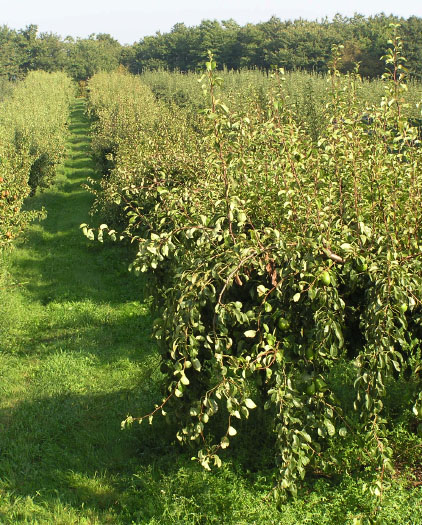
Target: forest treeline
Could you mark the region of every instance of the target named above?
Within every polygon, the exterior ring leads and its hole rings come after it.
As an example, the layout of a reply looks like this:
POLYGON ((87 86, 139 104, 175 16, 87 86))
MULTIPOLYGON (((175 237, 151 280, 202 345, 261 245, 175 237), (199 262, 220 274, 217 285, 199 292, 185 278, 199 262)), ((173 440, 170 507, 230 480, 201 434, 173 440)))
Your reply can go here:
POLYGON ((275 16, 263 23, 240 25, 231 19, 227 21, 205 20, 199 25, 189 27, 182 23, 176 24, 170 32, 147 36, 132 45, 122 45, 109 34, 94 34, 87 38, 61 37, 53 33, 39 33, 36 24, 17 31, 6 26, 0 27, 0 77, 12 79, 24 77, 30 70, 65 71, 77 80, 85 80, 99 70, 110 71, 121 65, 133 73, 159 68, 182 71, 193 71, 202 68, 209 49, 213 52, 218 65, 230 69, 255 68, 267 70, 274 66, 283 67, 288 70, 298 69, 322 73, 327 71, 333 44, 344 44, 344 54, 341 67, 344 72, 352 69, 358 61, 362 76, 372 78, 383 74, 384 66, 380 58, 384 53, 389 23, 399 23, 409 69, 417 79, 422 76, 422 18, 414 16, 407 19, 381 14, 369 17, 356 14, 352 17, 337 16, 316 21, 300 19, 293 21, 282 21, 275 16))

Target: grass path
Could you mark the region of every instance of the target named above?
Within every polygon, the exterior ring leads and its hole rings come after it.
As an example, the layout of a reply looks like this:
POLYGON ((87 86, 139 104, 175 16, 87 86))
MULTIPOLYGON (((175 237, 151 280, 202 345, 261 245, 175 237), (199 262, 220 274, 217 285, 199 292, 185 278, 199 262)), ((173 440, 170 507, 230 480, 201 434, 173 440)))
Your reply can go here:
MULTIPOLYGON (((127 273, 127 261, 120 245, 103 245, 86 241, 78 226, 87 220, 92 198, 82 187, 87 177, 95 177, 94 167, 89 155, 89 124, 84 114, 84 101, 79 99, 72 107, 67 159, 54 187, 31 200, 33 207, 47 209, 48 219, 29 228, 25 241, 12 252, 1 256, 0 267, 7 270, 6 286, 0 286, 0 525, 25 524, 84 525, 123 524, 216 524, 233 525, 314 523, 318 525, 352 523, 370 510, 370 503, 363 498, 360 483, 351 478, 335 483, 322 479, 310 484, 301 497, 278 510, 273 503, 265 500, 271 483, 271 473, 261 465, 271 463, 272 451, 263 447, 258 428, 252 433, 244 432, 248 442, 233 452, 221 470, 207 474, 190 459, 191 453, 172 445, 173 431, 158 419, 152 427, 145 425, 121 432, 119 423, 128 415, 145 414, 160 397, 158 362, 150 336, 151 317, 148 298, 143 295, 143 281, 127 273)), ((381 523, 394 523, 399 511, 399 523, 422 523, 421 493, 397 486, 389 492, 381 523)))
POLYGON ((116 523, 116 513, 122 513, 120 487, 128 480, 120 478, 119 473, 130 473, 129 466, 139 452, 139 443, 133 432, 120 432, 120 421, 131 411, 135 412, 152 401, 150 390, 154 390, 151 373, 156 366, 150 334, 149 306, 142 301, 141 283, 126 271, 127 264, 118 257, 118 247, 105 247, 85 240, 78 225, 87 220, 91 197, 80 185, 95 174, 89 154, 89 125, 84 115, 83 101, 79 100, 73 105, 67 160, 55 188, 35 198, 32 205, 48 209, 48 219, 32 226, 27 235, 27 241, 5 258, 14 286, 3 293, 0 309, 0 324, 7 333, 2 334, 0 360, 0 434, 1 438, 0 473, 0 523, 37 522, 44 523, 75 523, 83 516, 91 523, 116 523))

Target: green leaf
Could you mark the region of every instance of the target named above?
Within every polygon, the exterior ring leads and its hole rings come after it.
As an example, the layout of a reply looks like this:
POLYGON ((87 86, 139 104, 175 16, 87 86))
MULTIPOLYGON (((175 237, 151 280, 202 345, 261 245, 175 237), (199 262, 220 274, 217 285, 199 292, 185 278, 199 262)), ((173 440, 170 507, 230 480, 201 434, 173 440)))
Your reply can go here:
POLYGON ((262 285, 259 285, 257 288, 258 296, 262 296, 266 294, 268 292, 268 288, 262 285))
POLYGON ((344 251, 349 252, 353 251, 353 246, 348 243, 344 243, 339 247, 344 251))
POLYGON ((324 424, 326 428, 329 435, 330 436, 334 436, 335 434, 335 428, 333 424, 330 420, 326 419, 324 420, 324 424))
POLYGON ((221 441, 220 445, 222 449, 224 449, 228 447, 229 445, 229 439, 226 437, 228 436, 224 436, 221 440, 221 441))
POLYGON ((255 331, 257 330, 249 330, 244 332, 245 337, 249 338, 253 338, 255 337, 257 332, 255 331))
POLYGON ((230 426, 229 426, 228 430, 228 434, 231 436, 235 436, 237 434, 237 430, 234 427, 230 426))
POLYGON ((245 404, 248 409, 252 409, 256 408, 256 405, 252 399, 247 398, 246 400, 245 398, 245 404))
POLYGON ((334 322, 333 324, 334 328, 334 331, 339 342, 339 347, 342 348, 344 344, 344 339, 342 331, 338 323, 334 322))
POLYGON ((182 384, 186 386, 190 384, 190 382, 186 375, 184 374, 182 375, 180 380, 182 384))
POLYGON ((218 455, 214 455, 213 457, 215 466, 217 466, 217 468, 220 468, 222 466, 222 462, 219 456, 218 455))

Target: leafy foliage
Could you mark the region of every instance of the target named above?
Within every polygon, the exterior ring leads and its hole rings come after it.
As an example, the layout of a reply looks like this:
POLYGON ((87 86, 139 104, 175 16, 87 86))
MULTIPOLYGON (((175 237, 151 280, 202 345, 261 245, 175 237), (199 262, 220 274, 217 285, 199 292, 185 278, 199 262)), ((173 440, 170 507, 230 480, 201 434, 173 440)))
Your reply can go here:
MULTIPOLYGON (((310 468, 334 473, 344 468, 343 443, 355 444, 362 462, 377 473, 371 489, 376 498, 382 495, 385 472, 393 469, 388 433, 391 427, 384 406, 387 389, 398 380, 405 382, 410 393, 400 408, 414 411, 410 425, 421 421, 421 252, 421 151, 418 130, 403 115, 402 93, 406 90, 406 71, 396 27, 386 56, 385 93, 379 104, 362 108, 358 96, 361 80, 357 72, 342 76, 339 71, 342 46, 333 46, 326 125, 318 140, 294 115, 283 87, 283 70, 274 76, 273 89, 268 93, 264 112, 256 112, 247 107, 234 113, 217 97, 220 81, 211 55, 201 82, 210 104, 194 124, 181 109, 156 102, 138 78, 112 75, 95 76, 89 84, 91 112, 97 119, 97 150, 110 151, 113 162, 96 193, 96 209, 106 211, 109 225, 100 225, 97 238, 128 239, 139 248, 131 267, 136 272, 150 272, 160 315, 153 326, 162 354, 163 399, 150 414, 139 418, 129 417, 124 424, 149 419, 160 413, 178 423, 177 440, 197 447, 197 458, 205 469, 221 465, 221 455, 238 433, 242 421, 267 409, 270 429, 276 434, 277 494, 294 493, 310 468), (342 366, 347 372, 339 388, 338 373, 342 366), (351 407, 344 390, 351 391, 355 401, 351 407)), ((84 233, 93 240, 95 230, 83 224, 84 233)))
POLYGON ((0 112, 0 248, 11 242, 30 220, 40 216, 40 213, 23 211, 22 208, 25 200, 30 194, 34 194, 37 188, 44 188, 51 184, 57 166, 61 160, 64 152, 70 99, 73 94, 73 87, 69 78, 62 73, 33 72, 21 83, 16 86, 10 96, 1 104, 0 112))

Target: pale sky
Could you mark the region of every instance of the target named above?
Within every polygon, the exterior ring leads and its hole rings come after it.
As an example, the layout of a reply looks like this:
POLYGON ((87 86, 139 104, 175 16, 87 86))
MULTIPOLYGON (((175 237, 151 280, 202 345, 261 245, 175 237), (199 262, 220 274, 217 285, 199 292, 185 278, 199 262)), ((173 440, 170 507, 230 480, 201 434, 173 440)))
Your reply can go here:
POLYGON ((211 0, 206 1, 196 0, 74 0, 65 2, 58 0, 0 0, 0 25, 6 25, 14 29, 21 29, 30 24, 37 24, 40 32, 53 32, 62 36, 85 37, 93 33, 108 33, 121 42, 130 44, 158 31, 167 32, 178 22, 183 22, 187 25, 197 25, 204 19, 226 20, 232 18, 241 25, 250 22, 255 23, 268 20, 273 14, 283 20, 296 18, 319 19, 326 16, 330 18, 337 13, 348 16, 359 13, 367 16, 382 13, 407 17, 414 15, 422 18, 422 0, 351 0, 347 3, 334 0, 211 0))

